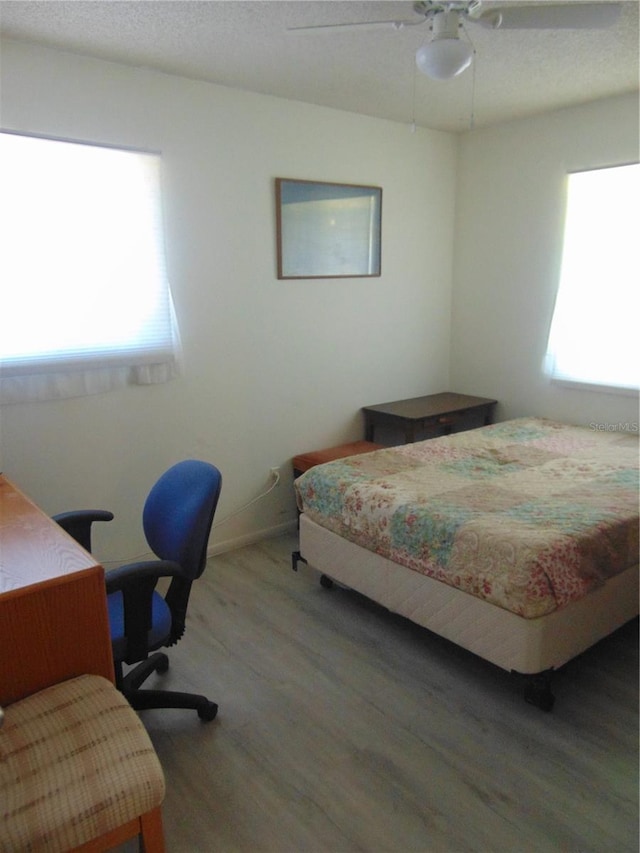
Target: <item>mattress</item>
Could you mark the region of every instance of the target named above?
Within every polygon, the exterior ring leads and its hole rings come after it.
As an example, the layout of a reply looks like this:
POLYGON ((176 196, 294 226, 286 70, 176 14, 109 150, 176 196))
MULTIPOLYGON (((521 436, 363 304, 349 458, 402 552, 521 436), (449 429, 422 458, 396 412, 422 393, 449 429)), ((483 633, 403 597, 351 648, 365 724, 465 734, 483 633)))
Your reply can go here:
POLYGON ((638 565, 638 436, 572 426, 538 418, 523 418, 469 431, 319 465, 296 480, 297 503, 305 518, 348 542, 412 572, 525 619, 536 620, 568 606, 606 586, 611 579, 638 565))

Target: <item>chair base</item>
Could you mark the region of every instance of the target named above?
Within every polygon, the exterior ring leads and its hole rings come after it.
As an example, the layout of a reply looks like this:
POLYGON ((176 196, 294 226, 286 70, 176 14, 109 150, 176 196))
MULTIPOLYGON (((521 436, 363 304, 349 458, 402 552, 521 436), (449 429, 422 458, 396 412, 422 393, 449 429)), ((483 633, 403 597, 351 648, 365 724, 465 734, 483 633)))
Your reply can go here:
POLYGON ((191 709, 196 710, 200 719, 204 721, 211 721, 216 717, 219 706, 202 695, 172 691, 144 689, 139 689, 145 680, 154 672, 163 673, 167 671, 169 664, 168 656, 161 652, 155 652, 124 676, 121 675, 121 666, 116 665, 117 685, 119 689, 135 710, 145 710, 163 708, 191 709))

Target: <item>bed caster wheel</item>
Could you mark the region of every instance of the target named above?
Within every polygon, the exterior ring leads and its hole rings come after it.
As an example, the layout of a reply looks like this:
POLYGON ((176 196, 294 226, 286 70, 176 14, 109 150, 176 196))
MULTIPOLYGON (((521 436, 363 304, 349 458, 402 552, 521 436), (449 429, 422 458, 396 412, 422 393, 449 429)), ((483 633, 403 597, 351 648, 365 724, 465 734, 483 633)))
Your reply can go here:
POLYGON ((200 719, 204 721, 212 721, 216 717, 218 710, 218 705, 213 702, 208 701, 202 704, 200 708, 198 708, 197 712, 200 719))
POLYGON ((331 589, 334 587, 334 583, 332 579, 326 575, 322 574, 320 578, 320 584, 323 588, 327 589, 331 589))
POLYGON ((553 693, 549 690, 543 691, 545 690, 540 691, 529 688, 525 690, 525 701, 537 707, 542 711, 549 712, 552 710, 555 700, 553 693))
POLYGON ((533 680, 525 686, 524 693, 525 701, 537 707, 541 710, 546 712, 550 712, 554 705, 555 697, 551 690, 547 678, 543 679, 537 679, 533 680))

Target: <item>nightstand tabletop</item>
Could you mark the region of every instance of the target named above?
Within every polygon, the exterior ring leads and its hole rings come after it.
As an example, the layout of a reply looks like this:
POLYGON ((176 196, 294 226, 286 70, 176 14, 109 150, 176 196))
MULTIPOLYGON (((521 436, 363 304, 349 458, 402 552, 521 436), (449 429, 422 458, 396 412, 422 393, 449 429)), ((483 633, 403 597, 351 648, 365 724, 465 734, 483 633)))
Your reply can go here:
POLYGON ((421 427, 443 427, 447 430, 466 413, 475 412, 483 415, 485 426, 492 422, 493 409, 498 402, 493 399, 448 392, 363 407, 365 418, 365 439, 372 442, 376 426, 386 424, 401 426, 405 432, 405 441, 410 442, 415 440, 415 429, 421 427))

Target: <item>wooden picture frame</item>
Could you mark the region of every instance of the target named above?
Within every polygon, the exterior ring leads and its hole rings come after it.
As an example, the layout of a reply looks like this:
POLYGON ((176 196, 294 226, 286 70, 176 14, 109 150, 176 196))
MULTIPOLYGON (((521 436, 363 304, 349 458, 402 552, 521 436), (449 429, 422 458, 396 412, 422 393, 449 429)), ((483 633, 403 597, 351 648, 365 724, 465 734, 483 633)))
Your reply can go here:
POLYGON ((377 277, 381 275, 381 229, 382 191, 381 187, 281 178, 276 178, 277 279, 377 277))

